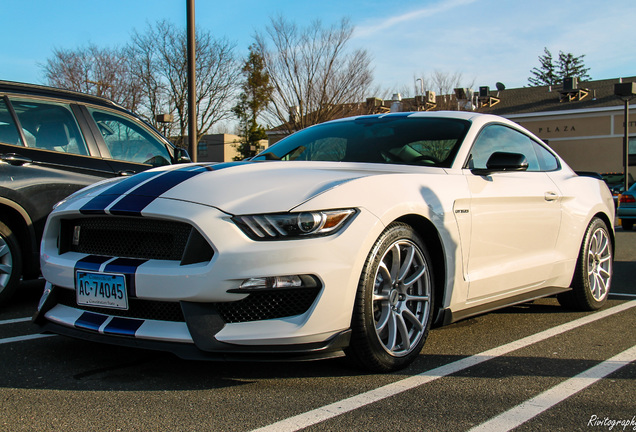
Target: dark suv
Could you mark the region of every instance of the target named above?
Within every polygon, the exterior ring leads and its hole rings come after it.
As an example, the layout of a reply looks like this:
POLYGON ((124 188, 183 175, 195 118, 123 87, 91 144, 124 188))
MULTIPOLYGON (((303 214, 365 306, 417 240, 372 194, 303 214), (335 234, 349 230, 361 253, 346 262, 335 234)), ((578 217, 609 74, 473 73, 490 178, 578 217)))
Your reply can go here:
POLYGON ((55 204, 80 188, 109 177, 129 175, 157 166, 189 161, 187 153, 171 144, 157 131, 132 113, 109 100, 84 94, 35 85, 0 81, 0 303, 8 299, 18 286, 21 275, 24 279, 39 277, 39 245, 46 219, 55 204))

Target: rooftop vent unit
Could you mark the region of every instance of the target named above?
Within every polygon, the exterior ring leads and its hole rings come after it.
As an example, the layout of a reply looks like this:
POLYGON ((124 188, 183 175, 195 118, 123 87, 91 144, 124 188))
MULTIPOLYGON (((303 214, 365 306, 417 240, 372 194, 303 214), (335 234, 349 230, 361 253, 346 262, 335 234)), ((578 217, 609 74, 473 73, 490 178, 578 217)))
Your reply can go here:
POLYGON ((401 112, 402 110, 402 98, 400 93, 395 93, 397 94, 393 94, 392 99, 391 107, 390 108, 390 112, 401 112))
POLYGON ((582 100, 589 94, 589 90, 584 88, 578 89, 578 79, 575 77, 565 77, 563 80, 563 87, 560 93, 560 102, 569 101, 567 102, 582 100))
POLYGON ((479 86, 479 97, 478 99, 481 106, 487 107, 491 107, 497 104, 501 101, 498 97, 490 96, 490 88, 487 86, 479 86))
POLYGON ((454 90, 458 105, 458 110, 471 111, 476 109, 476 104, 473 98, 474 94, 473 90, 469 88, 455 88, 454 90))
POLYGON ((424 95, 418 95, 415 99, 418 111, 428 111, 436 107, 437 103, 436 102, 436 93, 432 91, 426 91, 424 95))
POLYGON ((384 107, 384 101, 378 97, 366 98, 366 109, 369 114, 373 114, 384 113, 389 112, 389 108, 384 107))

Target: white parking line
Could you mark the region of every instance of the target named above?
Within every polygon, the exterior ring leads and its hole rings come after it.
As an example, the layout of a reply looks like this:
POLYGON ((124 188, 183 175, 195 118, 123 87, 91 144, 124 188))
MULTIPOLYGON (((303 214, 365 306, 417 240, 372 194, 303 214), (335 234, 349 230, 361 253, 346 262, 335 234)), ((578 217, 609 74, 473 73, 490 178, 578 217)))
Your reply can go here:
POLYGON ((293 432, 335 417, 433 381, 511 352, 531 345, 587 324, 627 310, 636 306, 636 301, 630 301, 608 309, 598 312, 586 316, 487 351, 439 367, 422 373, 355 396, 288 418, 264 427, 254 430, 254 432, 293 432))
POLYGON ((507 432, 519 426, 529 420, 610 374, 636 360, 636 346, 633 347, 569 379, 537 396, 532 398, 472 429, 468 432, 507 432))
POLYGON ((31 334, 29 335, 19 336, 15 337, 0 339, 0 345, 5 344, 24 341, 56 336, 55 334, 31 334))
POLYGON ((0 325, 7 324, 11 324, 25 322, 29 321, 33 318, 29 317, 23 317, 25 318, 20 318, 5 320, 0 321, 0 325))

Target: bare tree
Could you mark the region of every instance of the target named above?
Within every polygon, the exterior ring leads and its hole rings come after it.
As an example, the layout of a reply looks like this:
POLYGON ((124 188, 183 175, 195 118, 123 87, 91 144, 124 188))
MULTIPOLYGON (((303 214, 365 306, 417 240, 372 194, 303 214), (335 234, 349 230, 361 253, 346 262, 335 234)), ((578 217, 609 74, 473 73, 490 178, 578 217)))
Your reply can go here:
MULTIPOLYGON (((187 98, 187 42, 186 33, 165 20, 153 26, 149 26, 144 34, 135 32, 129 49, 136 66, 135 70, 144 86, 144 107, 153 117, 161 112, 175 114, 176 144, 181 144, 188 131, 187 98)), ((240 73, 240 67, 234 53, 235 46, 225 39, 214 39, 209 32, 196 32, 197 116, 197 142, 216 123, 231 117, 231 103, 237 90, 240 73)))
POLYGON ((281 124, 289 133, 311 125, 344 116, 356 109, 358 103, 364 100, 372 81, 371 59, 366 50, 347 51, 347 43, 352 36, 353 28, 348 20, 344 19, 338 24, 325 29, 319 21, 313 22, 308 28, 300 29, 294 24, 287 21, 282 16, 270 21, 264 33, 258 33, 255 38, 257 51, 264 60, 266 72, 269 76, 273 91, 268 111, 272 121, 281 124))
POLYGON ((48 84, 52 86, 86 93, 108 98, 120 104, 133 111, 137 110, 141 96, 140 89, 132 78, 130 66, 124 49, 102 49, 92 44, 84 48, 73 50, 54 49, 53 55, 43 67, 48 84))

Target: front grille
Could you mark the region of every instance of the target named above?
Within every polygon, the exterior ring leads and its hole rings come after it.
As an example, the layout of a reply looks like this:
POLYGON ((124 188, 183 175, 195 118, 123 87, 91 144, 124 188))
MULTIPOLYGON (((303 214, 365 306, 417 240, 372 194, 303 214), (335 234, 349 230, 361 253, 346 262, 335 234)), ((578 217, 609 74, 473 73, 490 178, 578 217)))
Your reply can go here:
POLYGON ((60 254, 69 251, 92 255, 159 260, 174 260, 181 261, 188 255, 188 263, 209 261, 212 256, 212 249, 197 230, 187 223, 146 218, 111 217, 107 216, 67 220, 63 220, 61 225, 60 248, 60 254), (196 248, 195 252, 187 250, 189 244, 196 248))
MULTIPOLYGON (((320 288, 299 289, 261 292, 253 293, 241 300, 233 302, 208 303, 208 305, 215 307, 225 323, 235 323, 256 321, 287 317, 301 314, 307 312, 320 292, 320 288)), ((77 305, 75 291, 61 288, 55 291, 58 303, 67 306, 82 310, 114 316, 132 318, 182 322, 185 321, 180 304, 176 302, 153 301, 134 298, 129 298, 129 310, 123 310, 77 305)))

